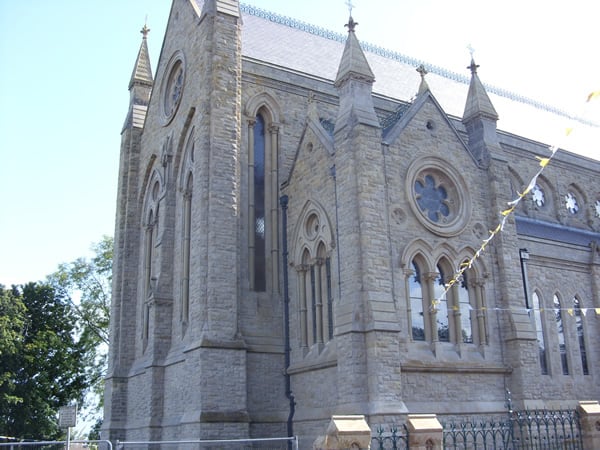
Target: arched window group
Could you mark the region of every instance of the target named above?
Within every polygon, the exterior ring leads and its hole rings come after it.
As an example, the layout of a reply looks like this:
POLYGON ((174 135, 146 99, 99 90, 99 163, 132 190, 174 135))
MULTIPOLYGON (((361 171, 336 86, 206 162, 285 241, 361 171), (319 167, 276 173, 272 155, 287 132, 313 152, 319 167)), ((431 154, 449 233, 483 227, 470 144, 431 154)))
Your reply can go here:
POLYGON ((157 247, 159 243, 160 205, 161 200, 164 194, 164 185, 162 176, 155 170, 151 175, 148 185, 148 190, 145 197, 143 219, 142 225, 144 230, 144 238, 142 250, 142 265, 141 290, 142 294, 141 311, 141 336, 144 347, 147 343, 149 336, 149 325, 150 305, 155 289, 157 266, 156 262, 157 256, 157 247))
POLYGON ((440 260, 432 272, 427 266, 424 258, 416 257, 411 261, 407 279, 409 314, 412 341, 445 342, 457 344, 474 344, 483 345, 487 343, 487 331, 483 284, 478 278, 476 271, 472 269, 465 271, 458 281, 446 290, 446 286, 455 274, 451 264, 445 259, 440 260))
POLYGON ((314 202, 307 202, 298 222, 293 242, 297 242, 297 247, 294 251, 295 255, 295 265, 297 277, 297 303, 298 344, 305 354, 315 345, 322 346, 333 338, 334 332, 333 307, 333 282, 334 274, 332 269, 333 237, 329 220, 323 208, 314 202))
POLYGON ((300 284, 299 308, 301 329, 301 347, 307 348, 314 344, 323 344, 333 338, 332 296, 331 275, 331 259, 326 255, 325 245, 321 242, 318 246, 317 255, 312 255, 306 248, 303 254, 302 264, 298 269, 300 284))
POLYGON ((570 367, 580 364, 582 375, 589 375, 589 369, 587 355, 585 321, 585 316, 580 300, 577 296, 573 297, 571 306, 562 301, 558 293, 554 293, 552 297, 552 304, 551 308, 545 308, 539 293, 535 291, 532 296, 532 317, 537 339, 541 372, 542 376, 551 374, 552 361, 551 356, 552 352, 546 351, 552 347, 557 348, 558 357, 554 367, 561 368, 559 374, 567 375, 571 373, 570 367))

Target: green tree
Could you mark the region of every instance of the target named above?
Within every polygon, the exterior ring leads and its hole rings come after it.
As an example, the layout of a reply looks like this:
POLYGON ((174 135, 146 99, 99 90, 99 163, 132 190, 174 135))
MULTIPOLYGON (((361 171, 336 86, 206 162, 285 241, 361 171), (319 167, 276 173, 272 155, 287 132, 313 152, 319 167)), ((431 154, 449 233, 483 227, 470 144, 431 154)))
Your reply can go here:
POLYGON ((68 298, 46 283, 29 283, 6 292, 1 286, 0 297, 6 311, 17 320, 9 327, 3 326, 2 336, 12 336, 1 344, 0 364, 3 380, 0 386, 0 434, 31 439, 55 439, 61 437, 63 431, 59 429, 56 416, 59 407, 74 401, 80 401, 89 384, 83 370, 86 345, 78 336, 76 316, 68 298), (7 300, 15 303, 15 308, 6 307, 7 300))
MULTIPOLYGON (((12 290, 6 290, 0 284, 0 361, 7 361, 15 357, 19 352, 21 348, 23 333, 25 322, 25 314, 26 310, 19 293, 12 290)), ((14 394, 15 386, 14 373, 12 373, 9 367, 5 367, 0 374, 0 405, 12 405, 20 403, 21 399, 14 394)))
POLYGON ((48 277, 49 283, 70 300, 77 318, 81 330, 80 340, 86 345, 85 360, 85 371, 91 386, 91 393, 86 398, 85 410, 89 413, 87 419, 100 417, 103 397, 104 379, 106 371, 106 360, 109 340, 108 332, 112 277, 113 241, 112 237, 104 236, 100 242, 92 245, 93 256, 89 259, 79 258, 69 263, 60 264, 57 271, 48 277))

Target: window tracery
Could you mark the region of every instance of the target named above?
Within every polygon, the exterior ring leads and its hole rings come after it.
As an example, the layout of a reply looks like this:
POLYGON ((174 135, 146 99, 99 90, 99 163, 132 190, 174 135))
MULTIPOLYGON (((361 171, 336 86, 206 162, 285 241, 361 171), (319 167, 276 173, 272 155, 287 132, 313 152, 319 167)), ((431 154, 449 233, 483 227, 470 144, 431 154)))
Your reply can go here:
POLYGON ((478 281, 474 268, 465 272, 459 283, 455 284, 446 291, 446 284, 452 271, 450 261, 443 259, 437 264, 435 272, 426 272, 427 266, 422 258, 414 257, 410 265, 411 269, 407 271, 407 291, 411 336, 413 341, 446 342, 457 344, 472 344, 485 345, 487 341, 487 325, 485 315, 485 305, 483 291, 483 281, 478 281))
POLYGON ((296 227, 296 235, 295 240, 298 244, 299 262, 296 266, 297 276, 299 344, 305 355, 316 345, 317 350, 333 338, 334 329, 333 316, 332 262, 333 238, 327 217, 322 209, 309 201, 296 227))
POLYGON ((464 229, 470 220, 471 212, 471 205, 468 188, 459 171, 449 165, 447 161, 434 157, 425 157, 415 160, 408 169, 405 181, 407 200, 416 218, 425 228, 438 235, 447 237, 456 235, 464 229))

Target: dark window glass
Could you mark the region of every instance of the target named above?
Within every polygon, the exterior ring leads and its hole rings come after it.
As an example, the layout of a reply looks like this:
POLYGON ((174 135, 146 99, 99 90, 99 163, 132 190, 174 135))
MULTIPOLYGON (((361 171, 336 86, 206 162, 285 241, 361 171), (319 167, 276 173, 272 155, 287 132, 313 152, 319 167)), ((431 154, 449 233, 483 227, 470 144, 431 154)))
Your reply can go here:
POLYGON ((555 313, 555 318, 557 329, 559 345, 559 349, 561 360, 562 371, 563 375, 568 375, 569 373, 566 344, 564 331, 564 327, 562 319, 561 304, 559 298, 555 295, 553 299, 554 303, 555 313))
POLYGON ((424 179, 424 184, 420 179, 415 182, 416 201, 419 207, 428 217, 433 222, 439 222, 444 217, 449 217, 450 211, 447 202, 447 193, 445 188, 440 185, 436 185, 435 178, 431 175, 426 175, 424 179))
POLYGON ((254 286, 256 291, 266 291, 266 272, 265 265, 266 261, 265 250, 265 136, 265 123, 262 115, 257 115, 254 129, 254 198, 255 216, 254 231, 255 235, 254 262, 255 271, 254 276, 254 286))
POLYGON ((548 370, 546 356, 545 345, 540 308, 540 304, 538 295, 534 292, 532 297, 533 305, 533 312, 537 338, 539 352, 540 366, 542 375, 548 375, 548 370))
POLYGON ((421 276, 419 266, 413 261, 412 265, 413 267, 413 273, 409 278, 409 284, 412 328, 412 336, 413 340, 424 341, 425 339, 424 319, 423 306, 423 296, 421 282, 421 276))
POLYGON ((583 373, 585 375, 589 375, 589 372, 587 360, 587 355, 584 336, 584 331, 583 322, 580 304, 579 299, 576 297, 573 299, 576 322, 577 335, 581 358, 583 373))

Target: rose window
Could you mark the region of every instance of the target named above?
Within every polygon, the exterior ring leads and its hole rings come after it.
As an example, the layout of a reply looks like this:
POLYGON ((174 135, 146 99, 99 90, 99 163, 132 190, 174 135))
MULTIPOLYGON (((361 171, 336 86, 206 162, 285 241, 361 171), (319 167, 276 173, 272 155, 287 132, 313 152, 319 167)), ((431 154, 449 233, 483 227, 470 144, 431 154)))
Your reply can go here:
POLYGON ((432 175, 426 175, 423 180, 417 180, 415 183, 416 201, 418 205, 423 212, 431 221, 436 222, 445 221, 450 213, 450 209, 448 205, 448 195, 445 188, 437 182, 432 175))
POLYGON ((471 213, 471 202, 469 198, 468 189, 459 171, 455 169, 446 161, 440 158, 430 157, 425 157, 417 160, 409 167, 405 180, 405 184, 408 202, 417 220, 427 229, 440 236, 454 236, 461 232, 465 227, 470 219, 471 213))

